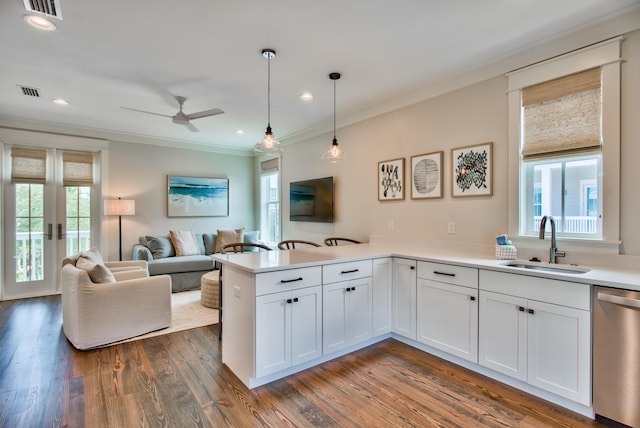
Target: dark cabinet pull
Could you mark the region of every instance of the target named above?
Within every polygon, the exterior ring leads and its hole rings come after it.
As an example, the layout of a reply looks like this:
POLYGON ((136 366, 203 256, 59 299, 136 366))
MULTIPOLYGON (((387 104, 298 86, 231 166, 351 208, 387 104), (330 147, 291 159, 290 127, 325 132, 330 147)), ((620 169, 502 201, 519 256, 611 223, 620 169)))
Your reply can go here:
POLYGON ((530 314, 534 314, 534 310, 532 309, 528 309, 528 313, 530 314))
POLYGON ((415 266, 410 266, 410 270, 414 270, 415 268, 415 266))
POLYGON ((359 269, 352 269, 354 270, 341 271, 341 274, 347 274, 352 273, 359 272, 359 269))
POLYGON ((477 300, 476 299, 475 296, 470 296, 470 300, 473 301, 477 300))
POLYGON ((525 308, 521 306, 519 306, 518 309, 520 312, 524 312, 525 310, 525 308))
POLYGON ((293 299, 293 302, 298 302, 299 300, 297 297, 293 299))
POLYGON ((354 291, 357 289, 354 287, 347 287, 345 290, 347 292, 354 291))
POLYGON ((292 299, 287 299, 286 302, 287 304, 291 304, 292 303, 292 299))
POLYGON ((280 283, 289 283, 291 282, 302 281, 303 279, 304 278, 300 277, 299 278, 287 280, 281 280, 280 283))
POLYGON ((455 273, 448 273, 444 272, 434 271, 433 273, 437 275, 442 275, 451 277, 455 277, 455 273))
POLYGON ((356 289, 356 287, 351 287, 351 291, 355 291, 356 289))

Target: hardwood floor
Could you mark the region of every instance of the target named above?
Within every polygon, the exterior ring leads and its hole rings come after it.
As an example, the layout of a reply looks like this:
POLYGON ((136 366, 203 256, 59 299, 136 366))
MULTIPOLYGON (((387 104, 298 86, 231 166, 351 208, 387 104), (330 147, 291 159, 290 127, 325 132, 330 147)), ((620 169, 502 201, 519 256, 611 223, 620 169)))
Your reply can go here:
POLYGON ((262 387, 250 391, 222 364, 216 326, 204 327, 90 351, 77 351, 66 341, 61 328, 61 307, 59 295, 18 301, 0 302, 0 427, 139 427, 280 427, 285 426, 406 427, 598 427, 596 422, 424 353, 391 339, 262 387))

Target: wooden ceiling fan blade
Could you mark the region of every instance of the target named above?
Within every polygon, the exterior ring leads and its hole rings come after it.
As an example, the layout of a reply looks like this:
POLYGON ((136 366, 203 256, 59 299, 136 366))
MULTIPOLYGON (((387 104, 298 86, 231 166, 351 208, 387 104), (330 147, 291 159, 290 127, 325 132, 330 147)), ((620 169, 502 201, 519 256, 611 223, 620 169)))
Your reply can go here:
POLYGON ((165 117, 171 118, 174 116, 159 113, 142 110, 133 108, 125 107, 120 107, 123 109, 138 112, 155 115, 165 117))
POLYGON ((207 110, 195 113, 188 114, 187 117, 192 120, 195 119, 211 116, 220 114, 224 113, 224 111, 218 108, 214 108, 214 109, 207 110))

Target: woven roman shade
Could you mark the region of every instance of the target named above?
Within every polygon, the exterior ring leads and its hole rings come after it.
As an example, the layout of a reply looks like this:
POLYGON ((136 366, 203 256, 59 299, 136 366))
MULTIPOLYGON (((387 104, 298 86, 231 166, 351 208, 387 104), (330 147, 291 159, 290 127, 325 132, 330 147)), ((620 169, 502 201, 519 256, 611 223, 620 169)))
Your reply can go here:
POLYGON ((521 153, 524 160, 597 152, 601 150, 601 67, 584 71, 522 89, 522 101, 523 137, 521 153))
POLYGON ((63 152, 63 186, 93 186, 93 154, 91 153, 63 152))
POLYGON ((11 178, 12 182, 21 183, 25 183, 46 184, 46 150, 42 149, 36 149, 17 147, 11 148, 11 178))
POLYGON ((261 173, 263 175, 275 173, 279 171, 278 160, 278 158, 274 158, 269 160, 260 163, 261 173))

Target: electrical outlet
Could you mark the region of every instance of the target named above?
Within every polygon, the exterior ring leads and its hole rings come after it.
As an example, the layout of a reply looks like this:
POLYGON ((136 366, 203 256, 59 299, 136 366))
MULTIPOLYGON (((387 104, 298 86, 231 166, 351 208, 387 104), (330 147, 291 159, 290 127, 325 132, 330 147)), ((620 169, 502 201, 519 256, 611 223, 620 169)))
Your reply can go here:
POLYGON ((447 227, 448 234, 455 234, 455 222, 448 222, 448 229, 447 227))
POLYGON ((388 229, 391 231, 395 231, 395 222, 394 220, 390 220, 388 224, 388 229))

